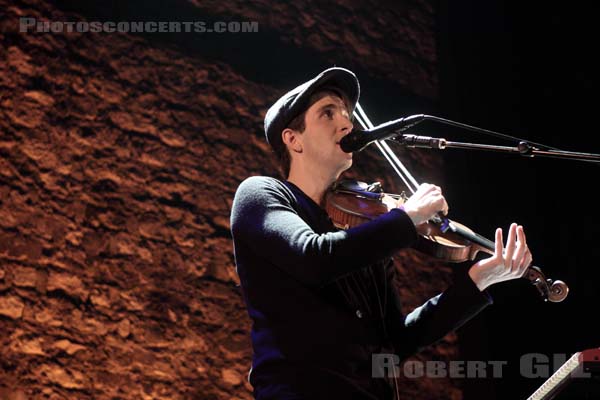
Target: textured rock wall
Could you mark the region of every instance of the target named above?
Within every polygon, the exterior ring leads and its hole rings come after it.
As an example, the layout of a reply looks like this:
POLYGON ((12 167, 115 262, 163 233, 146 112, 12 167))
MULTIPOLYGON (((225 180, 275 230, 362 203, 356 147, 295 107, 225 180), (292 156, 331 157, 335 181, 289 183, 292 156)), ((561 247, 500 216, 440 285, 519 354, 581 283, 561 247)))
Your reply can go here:
POLYGON ((333 2, 310 0, 299 2, 276 2, 260 1, 250 2, 239 0, 224 2, 213 0, 203 1, 189 0, 202 12, 260 21, 261 27, 276 32, 282 42, 292 47, 314 50, 326 63, 335 64, 341 60, 366 69, 373 75, 403 85, 418 95, 436 98, 438 89, 433 19, 433 9, 430 1, 406 1, 399 3, 369 0, 340 0, 333 2))
MULTIPOLYGON (((22 16, 68 21, 82 20, 90 17, 44 0, 0 1, 2 12, 0 39, 0 399, 190 399, 252 398, 246 376, 250 363, 249 321, 241 299, 234 263, 228 223, 231 201, 237 184, 250 174, 276 174, 276 167, 262 136, 262 118, 267 107, 286 87, 276 87, 246 78, 243 65, 229 64, 180 45, 178 36, 162 42, 139 34, 17 33, 17 20, 22 16)), ((286 45, 304 47, 322 55, 323 63, 357 65, 419 97, 435 97, 436 83, 431 8, 426 2, 410 2, 378 8, 369 17, 359 15, 373 3, 347 0, 335 6, 310 2, 306 8, 286 3, 205 2, 185 3, 210 16, 226 14, 257 21, 286 45), (397 17, 403 18, 400 28, 378 29, 397 17), (337 56, 332 52, 349 42, 337 56), (334 9, 347 18, 334 18, 334 9)), ((446 268, 440 276, 439 266, 408 250, 397 257, 403 281, 397 284, 409 309, 447 285, 450 273, 446 268), (415 262, 415 268, 403 268, 407 262, 415 262)), ((402 392, 415 398, 460 398, 460 391, 452 381, 438 380, 406 380, 402 392)), ((443 359, 456 355, 453 335, 419 357, 443 359)), ((373 153, 365 152, 353 172, 357 176, 370 176, 381 162, 373 153)), ((408 163, 433 171, 439 161, 412 155, 408 163)), ((372 178, 384 181, 391 190, 400 189, 383 173, 372 178)))

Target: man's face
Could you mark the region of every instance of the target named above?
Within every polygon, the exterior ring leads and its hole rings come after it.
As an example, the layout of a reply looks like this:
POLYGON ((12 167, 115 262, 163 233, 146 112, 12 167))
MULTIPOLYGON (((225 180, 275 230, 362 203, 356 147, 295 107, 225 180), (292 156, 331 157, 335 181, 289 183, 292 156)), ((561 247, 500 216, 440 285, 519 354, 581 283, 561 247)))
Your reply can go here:
POLYGON ((338 175, 352 165, 352 153, 343 152, 339 144, 340 140, 352 130, 353 126, 347 109, 342 99, 334 95, 327 95, 308 108, 305 117, 305 131, 299 135, 303 149, 303 156, 307 161, 323 168, 324 173, 338 175))

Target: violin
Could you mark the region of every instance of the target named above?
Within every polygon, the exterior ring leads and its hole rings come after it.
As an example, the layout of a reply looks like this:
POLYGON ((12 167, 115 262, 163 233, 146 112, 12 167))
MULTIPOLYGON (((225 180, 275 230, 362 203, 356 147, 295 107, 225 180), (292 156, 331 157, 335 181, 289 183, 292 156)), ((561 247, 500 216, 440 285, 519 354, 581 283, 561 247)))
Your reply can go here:
MULTIPOLYGON (((407 196, 403 193, 398 195, 385 193, 379 181, 371 184, 354 180, 339 180, 327 192, 325 196, 325 208, 335 226, 341 229, 347 229, 359 225, 387 212, 407 200, 407 196)), ((493 255, 495 250, 494 242, 476 233, 464 225, 441 216, 436 216, 427 222, 417 226, 418 239, 413 248, 418 251, 445 262, 458 263, 474 259, 480 251, 493 255)), ((539 266, 529 266, 524 277, 530 281, 537 289, 545 301, 560 302, 566 298, 569 290, 567 285, 563 281, 547 279, 539 266)))

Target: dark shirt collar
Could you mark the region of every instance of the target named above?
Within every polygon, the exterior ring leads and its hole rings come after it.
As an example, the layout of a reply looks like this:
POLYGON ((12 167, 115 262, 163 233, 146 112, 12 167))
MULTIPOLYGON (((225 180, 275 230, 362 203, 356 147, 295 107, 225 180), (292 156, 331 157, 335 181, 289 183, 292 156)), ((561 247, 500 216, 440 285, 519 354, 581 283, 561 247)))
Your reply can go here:
POLYGON ((319 233, 322 233, 328 231, 333 231, 337 230, 334 226, 326 210, 318 204, 309 196, 293 183, 286 180, 283 182, 292 192, 296 197, 298 203, 302 210, 303 218, 313 229, 319 233))
POLYGON ((299 194, 310 203, 312 207, 319 209, 324 213, 326 214, 326 211, 309 196, 305 193, 297 186, 291 182, 287 180, 283 183, 291 189, 294 193, 299 194))

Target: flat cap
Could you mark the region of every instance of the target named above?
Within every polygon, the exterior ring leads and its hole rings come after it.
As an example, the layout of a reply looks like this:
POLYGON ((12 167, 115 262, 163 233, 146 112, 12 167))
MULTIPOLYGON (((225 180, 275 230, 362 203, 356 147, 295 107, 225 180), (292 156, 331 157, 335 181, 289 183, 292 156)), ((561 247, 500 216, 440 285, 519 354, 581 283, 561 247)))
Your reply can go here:
POLYGON ((269 109, 266 114, 264 122, 265 133, 267 142, 275 149, 281 148, 282 144, 281 133, 291 122, 294 118, 304 112, 307 107, 310 96, 324 86, 336 88, 346 95, 351 103, 352 112, 359 98, 360 92, 360 88, 358 80, 355 74, 346 68, 334 67, 325 70, 312 79, 300 85, 288 92, 276 101, 269 109))

